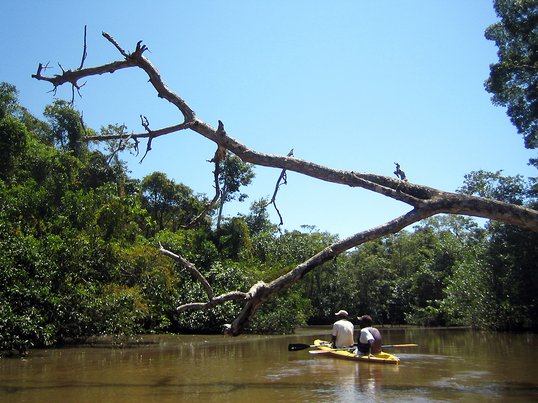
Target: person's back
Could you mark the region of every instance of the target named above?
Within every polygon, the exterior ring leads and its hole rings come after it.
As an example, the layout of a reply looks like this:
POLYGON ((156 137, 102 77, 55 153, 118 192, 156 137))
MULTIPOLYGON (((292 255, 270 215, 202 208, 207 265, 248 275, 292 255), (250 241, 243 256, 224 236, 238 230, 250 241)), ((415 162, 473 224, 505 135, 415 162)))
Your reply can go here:
POLYGON ((380 333, 378 329, 374 327, 367 327, 361 329, 359 338, 358 343, 358 347, 359 351, 365 354, 369 353, 374 354, 381 352, 382 348, 382 338, 380 333))
POLYGON ((334 347, 339 348, 346 347, 350 347, 354 345, 354 326, 347 318, 348 314, 345 310, 340 310, 336 315, 339 319, 333 324, 332 335, 332 340, 334 347))
POLYGON ((358 351, 363 354, 376 354, 382 351, 382 338, 381 334, 378 329, 372 326, 372 318, 368 315, 364 315, 359 318, 361 328, 359 337, 357 345, 358 347, 358 351))

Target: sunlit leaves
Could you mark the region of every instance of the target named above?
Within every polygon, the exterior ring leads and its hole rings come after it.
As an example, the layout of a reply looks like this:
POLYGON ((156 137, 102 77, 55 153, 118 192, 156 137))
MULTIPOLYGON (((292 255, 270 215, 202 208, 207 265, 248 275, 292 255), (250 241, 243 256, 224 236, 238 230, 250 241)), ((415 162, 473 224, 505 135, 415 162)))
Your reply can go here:
POLYGON ((27 132, 25 126, 17 119, 7 115, 5 118, 0 118, 0 179, 5 180, 9 180, 14 174, 16 168, 24 154, 26 148, 27 138, 27 132))
POLYGON ((68 151, 72 151, 76 156, 80 157, 86 148, 85 144, 81 141, 84 134, 84 128, 82 124, 82 120, 79 112, 74 109, 71 104, 63 100, 57 99, 52 104, 46 107, 43 115, 48 119, 51 126, 51 132, 54 143, 63 150, 68 151))
POLYGON ((157 225, 157 230, 161 230, 168 229, 174 231, 186 227, 197 216, 204 210, 204 205, 202 200, 195 196, 190 188, 182 184, 179 184, 167 177, 167 175, 161 172, 155 172, 142 179, 141 186, 143 205, 147 210, 157 225))
POLYGON ((525 141, 525 147, 532 149, 538 147, 538 61, 537 57, 538 47, 538 32, 536 28, 538 21, 538 6, 535 0, 495 0, 494 5, 500 21, 488 27, 485 33, 487 39, 494 41, 498 49, 499 62, 491 65, 490 77, 485 84, 487 91, 493 94, 493 103, 506 107, 512 122, 523 136, 525 141))

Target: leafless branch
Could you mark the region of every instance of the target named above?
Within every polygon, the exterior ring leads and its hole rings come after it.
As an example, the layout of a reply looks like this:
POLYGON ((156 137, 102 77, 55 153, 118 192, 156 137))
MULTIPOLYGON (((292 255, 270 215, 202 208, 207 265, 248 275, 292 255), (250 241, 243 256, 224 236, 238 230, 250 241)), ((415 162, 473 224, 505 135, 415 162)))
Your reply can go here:
POLYGON ((187 311, 207 309, 224 303, 230 301, 234 300, 239 301, 248 299, 248 294, 243 292, 238 291, 234 291, 223 294, 219 295, 208 302, 202 303, 188 303, 177 307, 176 310, 179 314, 180 313, 187 311))
POLYGON ((154 136, 152 131, 149 126, 149 122, 146 116, 140 115, 141 121, 142 126, 145 128, 148 134, 148 143, 147 141, 146 151, 141 160, 140 162, 141 164, 151 149, 151 147, 152 141, 155 136, 154 136))
POLYGON ((84 37, 83 52, 80 65, 79 68, 79 70, 83 68, 87 55, 87 27, 85 24, 84 29, 84 37))
POLYGON ((209 301, 205 302, 195 302, 182 305, 177 308, 177 312, 180 313, 189 310, 197 310, 204 309, 218 305, 231 300, 244 300, 249 298, 252 296, 247 293, 236 291, 229 292, 215 297, 212 288, 207 280, 196 267, 195 265, 183 257, 172 252, 166 249, 161 245, 160 246, 159 252, 164 255, 170 257, 178 262, 197 280, 198 280, 206 292, 209 301))
POLYGON ((101 141, 121 139, 126 140, 127 138, 132 139, 136 139, 147 138, 151 137, 154 138, 180 131, 188 129, 192 127, 193 123, 189 122, 190 123, 183 123, 156 130, 152 130, 151 132, 147 132, 132 134, 119 133, 117 134, 107 135, 87 136, 83 139, 86 141, 101 141))
POLYGON ((82 78, 97 75, 101 75, 107 73, 113 73, 118 70, 135 66, 137 64, 130 60, 125 60, 111 63, 106 65, 78 70, 73 71, 71 70, 64 71, 61 75, 56 75, 52 77, 47 77, 42 75, 42 71, 46 67, 41 64, 38 65, 37 73, 32 75, 33 78, 51 83, 55 89, 59 86, 68 83, 77 86, 77 81, 82 78))
POLYGON ((84 113, 82 112, 80 113, 80 117, 79 119, 83 133, 87 133, 86 127, 84 121, 84 113))
MULTIPOLYGON (((275 189, 271 199, 268 203, 263 206, 266 207, 271 204, 272 204, 276 211, 278 215, 280 220, 279 225, 283 225, 283 218, 276 204, 276 197, 281 186, 285 184, 287 184, 287 178, 286 169, 283 169, 279 177, 275 186, 275 189)), ((293 149, 291 149, 289 153, 287 155, 288 157, 293 156, 293 149)))
MULTIPOLYGON (((112 147, 111 153, 107 161, 107 164, 110 165, 110 164, 115 157, 116 157, 118 153, 124 150, 129 140, 128 136, 125 140, 121 139, 118 140, 115 147, 112 147)), ((137 147, 136 144, 135 147, 137 147)))
POLYGON ((194 264, 190 262, 186 259, 181 256, 174 253, 164 248, 160 245, 159 252, 164 255, 168 256, 177 261, 195 277, 201 284, 205 290, 210 301, 214 298, 214 293, 211 286, 194 264))
POLYGON ((213 162, 215 167, 213 172, 215 193, 212 200, 208 203, 204 207, 203 211, 191 220, 191 222, 186 227, 191 228, 197 224, 207 215, 209 211, 215 207, 221 196, 220 183, 219 184, 220 172, 220 159, 217 157, 219 153, 218 147, 213 158, 207 162, 213 162))
MULTIPOLYGON (((222 193, 220 188, 220 184, 221 164, 220 166, 221 161, 225 160, 227 155, 227 150, 221 146, 217 144, 217 149, 212 159, 208 161, 214 163, 214 169, 213 173, 214 179, 214 185, 215 193, 213 199, 205 206, 203 211, 192 220, 186 227, 191 228, 199 222, 202 218, 206 216, 209 211, 214 208, 221 197, 222 193)), ((225 134, 224 125, 219 119, 217 133, 221 135, 225 134)))

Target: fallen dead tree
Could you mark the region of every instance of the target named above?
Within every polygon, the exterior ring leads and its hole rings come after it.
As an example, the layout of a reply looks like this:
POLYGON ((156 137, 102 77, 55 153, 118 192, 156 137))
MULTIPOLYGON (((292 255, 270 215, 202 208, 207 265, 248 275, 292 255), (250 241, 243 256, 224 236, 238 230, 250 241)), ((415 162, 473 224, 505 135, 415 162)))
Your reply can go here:
POLYGON ((207 294, 207 301, 189 303, 178 307, 178 312, 205 309, 233 300, 244 304, 240 315, 227 327, 230 334, 238 336, 260 305, 303 278, 307 273, 351 248, 386 235, 393 234, 414 223, 437 214, 459 214, 496 220, 538 233, 538 211, 494 200, 447 192, 409 182, 397 163, 397 178, 367 173, 333 169, 294 157, 292 151, 287 156, 262 153, 251 149, 227 133, 222 122, 215 128, 199 119, 187 103, 167 86, 156 68, 144 55, 148 48, 139 41, 133 52, 126 52, 108 32, 102 35, 117 49, 121 56, 120 60, 94 67, 84 67, 85 51, 80 67, 75 70, 63 70, 61 74, 50 76, 42 75, 47 67, 40 64, 33 78, 51 83, 54 90, 63 85, 72 85, 73 94, 80 90, 79 79, 111 73, 128 68, 142 69, 147 75, 158 96, 173 104, 179 110, 181 121, 175 125, 155 130, 150 129, 147 119, 142 119, 143 132, 137 133, 85 137, 86 141, 117 140, 121 142, 134 142, 138 145, 139 139, 147 139, 146 155, 151 149, 151 143, 157 137, 186 130, 195 132, 216 144, 217 149, 211 161, 215 163, 215 178, 216 194, 208 209, 218 201, 218 163, 230 151, 245 162, 282 170, 279 177, 271 203, 275 204, 278 187, 288 170, 324 181, 369 190, 404 203, 410 206, 409 212, 377 227, 350 236, 327 247, 280 277, 268 283, 258 281, 247 292, 232 291, 215 297, 210 285, 195 265, 173 252, 160 247, 160 252, 177 261, 201 283, 207 294))

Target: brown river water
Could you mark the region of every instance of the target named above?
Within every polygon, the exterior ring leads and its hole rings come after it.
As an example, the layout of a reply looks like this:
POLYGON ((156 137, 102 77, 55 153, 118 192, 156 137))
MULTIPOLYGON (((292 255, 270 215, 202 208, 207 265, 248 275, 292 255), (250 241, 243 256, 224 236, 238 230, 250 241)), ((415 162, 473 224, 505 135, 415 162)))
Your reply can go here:
POLYGON ((93 347, 74 347, 31 351, 27 358, 0 358, 0 402, 202 402, 347 402, 351 401, 394 402, 538 402, 538 335, 531 333, 487 333, 461 329, 401 329, 381 328, 384 344, 417 343, 419 347, 395 348, 389 350, 401 358, 401 365, 366 364, 336 359, 321 355, 310 355, 307 350, 288 352, 288 343, 312 343, 314 338, 328 339, 330 327, 298 329, 294 336, 260 336, 244 335, 237 337, 172 335, 143 337, 148 344, 130 348, 93 347))

